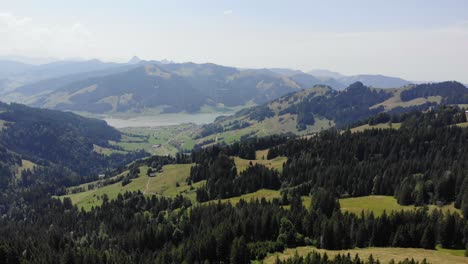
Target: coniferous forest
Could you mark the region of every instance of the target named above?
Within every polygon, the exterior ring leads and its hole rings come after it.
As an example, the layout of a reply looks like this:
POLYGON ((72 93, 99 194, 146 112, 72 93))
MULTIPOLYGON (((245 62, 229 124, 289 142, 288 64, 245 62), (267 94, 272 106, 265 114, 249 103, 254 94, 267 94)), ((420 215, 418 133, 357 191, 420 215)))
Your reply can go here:
MULTIPOLYGON (((0 256, 4 263, 248 263, 252 260, 263 260, 268 254, 299 246, 311 246, 331 250, 374 247, 420 248, 434 250, 438 245, 448 249, 466 249, 468 241, 468 145, 468 129, 454 125, 466 121, 464 110, 454 107, 441 107, 424 113, 416 112, 399 115, 377 116, 365 121, 375 123, 392 121, 401 123, 401 129, 376 129, 353 133, 349 129, 324 131, 308 138, 298 138, 283 136, 250 139, 233 145, 211 147, 193 151, 190 155, 178 154, 175 158, 153 156, 109 172, 115 176, 127 168, 130 172, 127 177, 116 179, 128 183, 138 176, 138 166, 144 165, 161 169, 164 165, 193 163, 187 182, 191 185, 205 181, 196 191, 197 202, 193 202, 182 195, 167 197, 131 192, 118 195, 117 200, 102 196, 102 205, 86 210, 76 207, 69 198, 59 199, 52 196, 73 183, 60 181, 68 171, 52 167, 46 167, 29 172, 19 180, 5 180, 12 176, 9 165, 19 162, 19 156, 2 148, 2 192, 0 196, 0 256), (418 205, 418 210, 385 212, 381 215, 375 215, 371 212, 356 214, 340 210, 339 198, 365 196, 380 195, 394 196, 400 205, 418 205), (242 171, 238 171, 232 156, 253 157, 258 149, 269 149, 267 159, 283 156, 288 158, 281 171, 258 164, 252 164, 242 171), (216 200, 254 192, 261 189, 280 190, 282 199, 240 200, 238 204, 223 203, 216 200), (453 203, 462 213, 429 209, 428 205, 440 205, 453 203), (312 198, 309 204, 303 202, 304 195, 312 198)), ((277 259, 275 263, 381 263, 376 259, 345 255, 329 257, 325 254, 313 253, 305 256, 296 256, 288 260, 277 259)), ((418 263, 410 259, 399 263, 418 263)))

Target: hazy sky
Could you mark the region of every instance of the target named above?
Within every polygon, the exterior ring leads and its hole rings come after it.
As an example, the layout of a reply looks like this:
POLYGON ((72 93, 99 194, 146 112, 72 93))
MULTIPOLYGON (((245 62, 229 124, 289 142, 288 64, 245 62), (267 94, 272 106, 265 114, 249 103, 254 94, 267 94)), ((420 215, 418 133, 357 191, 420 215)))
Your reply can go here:
POLYGON ((408 0, 328 1, 279 1, 271 0, 265 1, 245 0, 229 1, 215 0, 211 1, 193 0, 187 1, 91 0, 70 1, 56 0, 26 1, 18 0, 0 1, 0 55, 15 55, 64 58, 97 58, 109 61, 125 61, 135 54, 144 59, 168 59, 176 61, 211 62, 224 65, 255 68, 270 67, 287 67, 305 70, 323 68, 338 71, 345 74, 376 73, 402 77, 411 80, 457 80, 468 83, 468 1, 433 0, 415 1, 408 0))

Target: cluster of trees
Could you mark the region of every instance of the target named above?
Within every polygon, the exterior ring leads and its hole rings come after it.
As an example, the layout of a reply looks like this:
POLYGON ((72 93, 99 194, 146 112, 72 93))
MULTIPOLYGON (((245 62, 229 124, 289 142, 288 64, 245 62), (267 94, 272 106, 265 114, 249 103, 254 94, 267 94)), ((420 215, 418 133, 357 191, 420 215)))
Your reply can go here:
POLYGON ((236 206, 220 203, 211 203, 195 206, 181 196, 170 199, 156 196, 146 197, 141 193, 122 193, 114 200, 102 197, 103 205, 87 211, 77 209, 69 199, 61 200, 38 196, 33 199, 17 199, 24 194, 11 193, 0 197, 2 205, 9 202, 8 208, 4 208, 0 222, 0 253, 22 263, 201 263, 205 262, 246 263, 253 259, 263 259, 268 252, 282 251, 285 247, 312 245, 328 249, 341 249, 372 246, 415 247, 434 248, 437 243, 450 248, 463 248, 468 238, 467 220, 454 213, 443 213, 437 210, 430 212, 426 210, 386 213, 378 217, 371 214, 358 215, 341 212, 325 189, 314 197, 315 202, 306 210, 299 196, 289 196, 290 209, 286 209, 279 204, 264 200, 240 201, 236 206))
POLYGON ((405 90, 401 92, 400 96, 403 101, 409 101, 419 97, 440 96, 444 97, 443 98, 442 104, 459 104, 468 102, 468 91, 464 85, 458 82, 454 81, 447 81, 447 82, 420 84, 415 86, 410 89, 405 90))
POLYGON ((285 143, 290 139, 295 137, 294 135, 284 134, 276 135, 262 137, 251 137, 244 139, 239 142, 234 143, 230 145, 217 145, 213 146, 203 149, 194 149, 191 154, 192 161, 196 163, 204 163, 217 157, 221 153, 222 153, 228 156, 239 156, 240 158, 252 160, 267 158, 265 157, 256 157, 256 150, 262 150, 285 143))
POLYGON ((223 154, 222 154, 211 162, 206 164, 197 164, 191 168, 190 177, 186 180, 190 183, 198 182, 205 179, 207 184, 197 189, 197 200, 200 202, 216 199, 221 199, 238 196, 244 194, 254 192, 262 188, 273 189, 280 189, 279 173, 275 170, 272 170, 260 164, 250 165, 247 169, 243 171, 238 175, 233 159, 223 154))
POLYGON ((327 131, 309 139, 296 139, 270 149, 269 158, 279 155, 287 156, 288 160, 284 166, 281 177, 282 184, 292 191, 302 195, 309 195, 321 187, 334 190, 336 195, 343 197, 372 195, 370 194, 394 195, 401 204, 444 204, 455 202, 456 207, 467 211, 468 201, 468 130, 452 125, 466 120, 464 111, 457 108, 443 107, 437 110, 421 113, 407 114, 402 120, 402 127, 398 130, 368 130, 359 133, 327 131))
MULTIPOLYGON (((3 110, 0 114, 0 119, 8 122, 8 126, 0 134, 0 145, 18 154, 23 158, 43 166, 60 166, 73 172, 83 177, 81 182, 89 181, 88 176, 97 179, 97 174, 107 170, 127 164, 134 160, 147 156, 146 152, 140 151, 124 154, 112 154, 107 156, 93 152, 93 146, 97 145, 105 147, 115 148, 108 143, 110 140, 119 141, 121 137, 120 132, 107 125, 105 121, 87 118, 71 113, 42 109, 32 108, 19 104, 5 104, 0 102, 0 106, 3 110)), ((34 172, 32 174, 41 174, 43 178, 49 178, 48 173, 34 172)))
POLYGON ((453 124, 467 122, 466 116, 464 113, 464 109, 460 109, 455 106, 441 106, 437 107, 433 104, 430 105, 434 107, 424 106, 424 103, 422 108, 417 107, 412 111, 403 111, 398 108, 392 109, 391 111, 387 112, 380 113, 363 120, 357 121, 348 127, 354 127, 366 124, 370 125, 374 125, 388 123, 401 123, 405 121, 412 122, 407 119, 413 119, 412 123, 413 122, 417 122, 421 119, 425 119, 424 121, 425 123, 436 122, 435 126, 440 126, 453 124), (432 111, 427 115, 423 115, 420 110, 426 109, 430 109, 432 108, 437 109, 437 111, 432 111), (438 117, 436 119, 433 115, 437 113, 438 117))
POLYGON ((233 160, 227 156, 221 155, 204 170, 205 167, 199 165, 192 167, 190 180, 193 179, 204 179, 200 176, 207 176, 205 185, 197 189, 197 200, 200 202, 216 199, 221 199, 238 196, 248 193, 254 192, 260 189, 272 189, 277 190, 280 188, 281 184, 278 171, 270 169, 260 164, 251 165, 238 175, 233 160))
POLYGON ((209 123, 211 124, 206 124, 202 126, 202 128, 196 137, 196 139, 205 137, 210 135, 219 133, 224 132, 224 127, 221 125, 217 123, 209 123))
POLYGON ((13 169, 17 166, 21 165, 22 162, 20 157, 17 155, 11 152, 0 143, 0 190, 3 190, 7 188, 12 180, 13 180, 14 173, 13 169))
POLYGON ((251 108, 248 114, 248 118, 251 120, 255 120, 260 122, 266 119, 274 116, 275 114, 273 110, 271 110, 267 104, 265 104, 260 106, 252 108, 251 108))

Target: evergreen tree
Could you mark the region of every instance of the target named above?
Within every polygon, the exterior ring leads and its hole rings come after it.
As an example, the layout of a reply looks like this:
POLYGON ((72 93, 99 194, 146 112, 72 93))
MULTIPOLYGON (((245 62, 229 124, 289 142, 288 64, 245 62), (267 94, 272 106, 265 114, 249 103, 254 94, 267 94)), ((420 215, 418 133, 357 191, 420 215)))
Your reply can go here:
POLYGON ((244 237, 240 237, 235 239, 234 240, 231 247, 231 252, 230 263, 233 264, 248 264, 250 263, 250 259, 248 250, 244 237))
POLYGON ((433 224, 429 224, 424 230, 424 232, 420 243, 422 248, 429 249, 435 249, 435 245, 436 241, 435 240, 434 229, 432 225, 433 224))

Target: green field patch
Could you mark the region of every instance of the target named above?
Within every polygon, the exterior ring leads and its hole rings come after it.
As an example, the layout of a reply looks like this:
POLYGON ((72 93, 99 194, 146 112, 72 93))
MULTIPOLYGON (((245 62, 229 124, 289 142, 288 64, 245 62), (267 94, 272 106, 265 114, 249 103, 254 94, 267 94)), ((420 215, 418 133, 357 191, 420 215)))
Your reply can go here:
POLYGON ((455 125, 463 128, 464 128, 468 127, 468 122, 463 122, 465 123, 459 123, 455 125))
POLYGON ((463 249, 450 249, 442 248, 439 244, 437 247, 436 245, 436 250, 441 252, 445 252, 455 256, 464 257, 465 255, 465 250, 463 249))
POLYGON ((228 203, 228 202, 234 205, 238 203, 241 199, 247 202, 249 202, 253 200, 260 200, 263 198, 267 200, 267 201, 271 201, 276 198, 277 199, 281 199, 281 196, 280 191, 274 190, 265 189, 261 189, 255 192, 236 197, 228 198, 226 199, 214 200, 206 202, 204 203, 209 203, 221 201, 223 203, 228 203))
MULTIPOLYGON (((228 202, 234 205, 236 205, 241 200, 248 202, 259 200, 259 201, 264 198, 267 201, 274 201, 272 200, 277 199, 281 200, 282 196, 280 190, 260 189, 255 192, 246 194, 240 196, 223 199, 220 199, 208 201, 204 203, 204 204, 216 202, 228 203, 228 202)), ((310 208, 312 198, 308 196, 302 196, 302 201, 303 205, 307 208, 310 208)), ((288 205, 283 207, 285 208, 289 208, 290 206, 288 205)))
POLYGON ((229 128, 229 123, 236 121, 240 121, 250 123, 251 125, 247 127, 239 129, 226 131, 214 134, 198 139, 197 142, 200 143, 208 141, 214 141, 214 143, 205 144, 204 146, 208 146, 214 144, 222 142, 229 144, 240 141, 241 137, 247 135, 252 136, 263 137, 273 135, 288 133, 292 132, 298 135, 304 135, 322 131, 335 125, 334 121, 319 117, 315 117, 315 125, 309 126, 304 130, 298 131, 297 126, 297 115, 285 114, 280 116, 277 115, 266 119, 260 122, 255 120, 250 120, 247 116, 243 116, 235 118, 230 118, 224 121, 218 122, 217 123, 225 128, 229 128))
MULTIPOLYGON (((392 196, 370 195, 372 196, 356 197, 350 198, 340 199, 341 210, 353 213, 360 215, 362 211, 367 212, 373 212, 377 216, 381 216, 385 210, 388 214, 392 211, 411 210, 415 210, 422 207, 416 207, 412 205, 405 206, 398 204, 396 199, 392 196)), ((433 205, 428 205, 429 210, 440 209, 443 211, 448 211, 461 213, 459 209, 454 208, 453 204, 440 207, 433 205)))
POLYGON ((193 164, 176 164, 174 165, 168 165, 164 166, 162 173, 158 173, 156 177, 148 177, 147 185, 144 190, 145 194, 154 194, 168 196, 175 196, 187 192, 190 188, 186 181, 190 174, 190 169, 193 164))
POLYGON ((19 177, 21 176, 24 171, 28 170, 32 170, 39 165, 36 164, 28 160, 22 159, 22 165, 16 169, 16 176, 19 177))
POLYGON ((380 260, 380 263, 389 263, 393 258, 396 262, 405 260, 406 258, 415 260, 421 262, 424 258, 430 263, 459 264, 468 263, 468 258, 454 255, 444 250, 431 250, 411 248, 370 248, 343 250, 329 250, 319 249, 309 246, 305 247, 289 248, 280 253, 273 253, 266 257, 263 263, 266 264, 274 264, 278 256, 282 260, 283 260, 293 257, 296 253, 300 256, 304 256, 311 252, 315 251, 321 253, 326 253, 329 257, 333 257, 338 254, 349 254, 354 257, 358 253, 361 259, 367 259, 371 254, 376 259, 380 260))
POLYGON ((432 96, 416 98, 412 100, 406 101, 402 101, 401 97, 401 93, 406 90, 410 89, 414 86, 410 85, 402 89, 388 89, 386 90, 393 93, 392 97, 389 98, 383 102, 377 104, 371 107, 370 108, 370 109, 374 109, 383 106, 386 112, 397 107, 408 107, 420 105, 427 103, 435 103, 440 104, 442 100, 442 96, 432 96))
POLYGON ((381 123, 383 124, 369 125, 367 124, 356 127, 351 129, 352 134, 353 133, 357 132, 361 132, 365 130, 372 129, 398 129, 401 127, 401 123, 391 123, 393 124, 387 123, 381 123))
POLYGON ((258 155, 256 160, 248 160, 237 157, 234 157, 234 160, 238 173, 246 169, 250 166, 250 162, 253 165, 257 164, 261 164, 269 168, 274 169, 275 169, 281 172, 283 167, 283 163, 287 161, 287 157, 277 157, 273 159, 269 160, 264 159, 259 159, 258 155))
POLYGON ((115 153, 120 154, 126 154, 127 152, 125 151, 109 148, 102 147, 97 145, 93 144, 93 151, 100 154, 106 155, 110 155, 115 153))
POLYGON ((261 160, 265 160, 267 157, 269 149, 264 149, 266 150, 257 150, 256 153, 256 159, 261 160))
MULTIPOLYGON (((85 191, 66 195, 61 197, 69 197, 74 204, 81 208, 88 210, 95 206, 100 206, 102 203, 102 197, 105 193, 110 200, 116 199, 119 193, 124 193, 128 191, 140 191, 146 195, 174 196, 178 194, 187 194, 187 197, 193 199, 196 197, 190 192, 196 192, 189 187, 185 181, 185 179, 189 176, 191 164, 176 164, 172 165, 167 165, 163 167, 163 172, 158 174, 154 177, 148 177, 147 174, 148 166, 141 166, 140 169, 139 177, 132 179, 130 183, 124 186, 120 182, 94 189, 88 190, 87 187, 90 183, 83 184, 79 186, 84 188, 85 191), (178 187, 175 185, 179 183, 178 187)), ((91 182, 95 185, 101 181, 91 182)), ((194 188, 198 186, 195 184, 194 188)))

